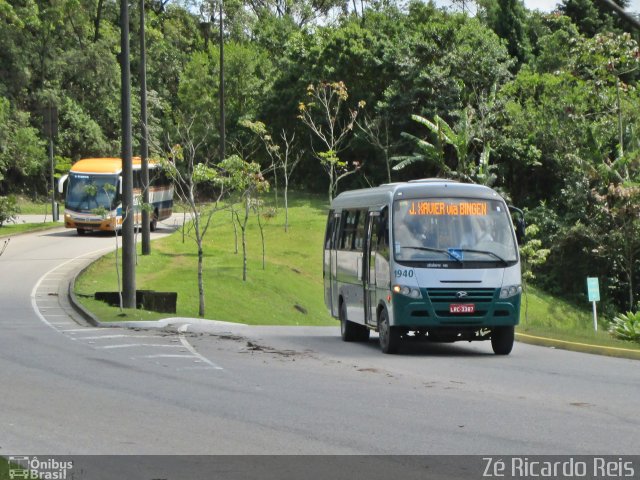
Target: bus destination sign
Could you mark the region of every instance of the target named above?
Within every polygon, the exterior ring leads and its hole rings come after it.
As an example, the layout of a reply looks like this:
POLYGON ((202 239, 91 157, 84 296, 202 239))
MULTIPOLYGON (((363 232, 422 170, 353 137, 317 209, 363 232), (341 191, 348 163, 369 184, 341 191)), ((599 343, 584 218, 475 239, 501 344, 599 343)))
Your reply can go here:
POLYGON ((408 207, 408 214, 414 216, 425 216, 429 215, 434 216, 444 215, 453 216, 486 216, 488 213, 488 206, 487 202, 479 201, 470 202, 462 201, 455 203, 449 203, 441 201, 410 201, 408 207))

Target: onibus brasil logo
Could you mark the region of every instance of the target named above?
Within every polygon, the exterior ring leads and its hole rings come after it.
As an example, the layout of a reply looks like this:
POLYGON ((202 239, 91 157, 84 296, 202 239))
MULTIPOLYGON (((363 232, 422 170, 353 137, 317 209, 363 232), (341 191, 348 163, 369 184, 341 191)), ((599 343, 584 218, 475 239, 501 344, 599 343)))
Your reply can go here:
POLYGON ((73 461, 60 461, 51 458, 41 459, 37 457, 21 456, 9 456, 9 476, 11 480, 16 479, 41 480, 66 480, 68 478, 68 473, 73 467, 73 461))

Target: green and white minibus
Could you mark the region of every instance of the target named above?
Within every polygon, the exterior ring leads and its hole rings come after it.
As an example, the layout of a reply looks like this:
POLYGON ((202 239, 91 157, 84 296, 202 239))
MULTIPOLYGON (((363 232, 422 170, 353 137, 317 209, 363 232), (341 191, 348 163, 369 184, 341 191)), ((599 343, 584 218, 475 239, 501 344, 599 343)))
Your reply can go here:
POLYGON ((402 342, 412 338, 441 342, 490 340, 495 354, 508 355, 513 347, 515 326, 519 321, 522 288, 518 241, 524 234, 524 220, 520 211, 514 227, 509 208, 501 196, 489 187, 439 179, 422 179, 341 193, 332 201, 325 234, 323 274, 326 304, 332 315, 340 320, 342 339, 346 341, 367 341, 371 330, 378 331, 381 350, 386 353, 395 353, 402 342))

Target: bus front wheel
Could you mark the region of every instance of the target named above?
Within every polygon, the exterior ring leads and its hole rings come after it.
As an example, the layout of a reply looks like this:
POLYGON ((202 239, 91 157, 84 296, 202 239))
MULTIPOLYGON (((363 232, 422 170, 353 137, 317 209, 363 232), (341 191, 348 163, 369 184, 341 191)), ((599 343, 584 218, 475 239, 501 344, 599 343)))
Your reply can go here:
POLYGON ((86 232, 84 229, 78 228, 77 229, 77 234, 80 236, 84 236, 86 232))
POLYGON ((356 342, 360 341, 363 342, 368 340, 370 332, 368 328, 366 327, 347 320, 346 305, 343 301, 340 306, 339 317, 341 329, 341 337, 344 342, 356 342))
POLYGON ((492 329, 491 338, 492 349, 496 355, 508 355, 512 350, 515 337, 515 326, 503 326, 501 327, 496 327, 492 329))
POLYGON ((393 354, 398 352, 401 341, 401 337, 400 332, 397 327, 390 326, 387 309, 383 309, 380 313, 378 322, 379 338, 379 342, 382 352, 388 354, 393 354))

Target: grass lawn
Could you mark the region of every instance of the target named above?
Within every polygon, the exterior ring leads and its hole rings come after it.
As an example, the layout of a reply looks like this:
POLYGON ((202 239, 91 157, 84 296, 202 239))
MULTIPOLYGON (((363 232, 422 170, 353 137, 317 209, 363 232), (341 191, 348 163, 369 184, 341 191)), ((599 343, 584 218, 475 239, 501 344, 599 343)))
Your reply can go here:
MULTIPOLYGON (((262 251, 259 228, 255 216, 250 219, 247 229, 248 273, 246 282, 242 282, 242 247, 238 228, 238 253, 235 253, 234 231, 230 211, 220 211, 214 215, 211 227, 205 238, 204 280, 206 314, 204 318, 253 324, 286 325, 335 325, 324 305, 322 271, 322 242, 326 220, 326 198, 304 196, 290 199, 288 234, 284 232, 284 212, 281 199, 278 215, 270 220, 263 219, 266 251, 265 269, 262 265, 262 251)), ((136 275, 136 288, 178 292, 177 316, 198 317, 197 252, 195 240, 177 233, 167 238, 153 242, 151 256, 138 256, 136 275)), ((90 267, 86 274, 80 277, 75 289, 82 303, 104 321, 140 319, 137 311, 126 312, 126 317, 121 316, 118 308, 105 307, 102 303, 83 297, 103 290, 117 291, 114 254, 110 254, 90 267)), ((159 318, 168 316, 152 314, 143 318, 159 318)))
POLYGON ((5 224, 0 228, 0 238, 7 237, 21 233, 38 231, 41 230, 46 230, 52 228, 59 227, 62 225, 57 222, 43 222, 39 223, 19 223, 15 224, 11 223, 5 224))
MULTIPOLYGON (((17 202, 19 209, 19 215, 42 215, 46 222, 28 223, 19 222, 17 223, 8 222, 3 224, 0 228, 0 238, 22 233, 49 229, 55 227, 59 227, 60 223, 52 222, 51 210, 51 206, 50 202, 42 201, 35 201, 22 197, 18 197, 17 202)), ((61 216, 64 211, 64 205, 58 205, 61 216)))
MULTIPOLYGON (((206 318, 252 324, 283 325, 337 325, 336 321, 329 316, 323 301, 322 248, 327 209, 326 199, 322 197, 296 196, 290 201, 290 230, 284 233, 284 211, 281 200, 277 217, 264 222, 266 249, 266 268, 262 269, 260 233, 255 216, 250 219, 248 229, 248 279, 243 283, 241 245, 235 254, 234 233, 229 210, 215 214, 211 228, 206 237, 204 273, 206 300, 206 318)), ((137 288, 178 292, 177 316, 198 317, 197 254, 195 242, 178 234, 153 242, 151 256, 139 256, 136 276, 137 288)), ((640 350, 640 344, 616 340, 607 333, 606 321, 601 319, 598 333, 594 333, 590 304, 580 308, 542 292, 533 287, 528 287, 528 310, 523 296, 521 323, 516 329, 520 333, 569 341, 640 350)), ((114 254, 110 254, 94 264, 80 277, 75 289, 83 305, 104 321, 113 321, 164 318, 168 315, 133 310, 123 312, 90 298, 95 291, 117 291, 114 254)))
MULTIPOLYGON (((51 200, 42 198, 37 200, 30 199, 23 196, 17 196, 17 203, 20 210, 20 214, 27 215, 27 214, 40 215, 47 215, 51 218, 51 200)), ((57 199, 60 215, 64 214, 64 203, 57 199)))
POLYGON ((608 326, 608 320, 598 317, 598 331, 594 331, 592 307, 589 303, 583 308, 579 308, 572 304, 545 293, 533 287, 529 287, 527 296, 529 306, 527 315, 526 302, 527 298, 523 295, 521 318, 517 331, 524 334, 535 336, 548 337, 564 341, 598 345, 610 347, 636 350, 640 353, 640 344, 616 339, 607 332, 608 326))

